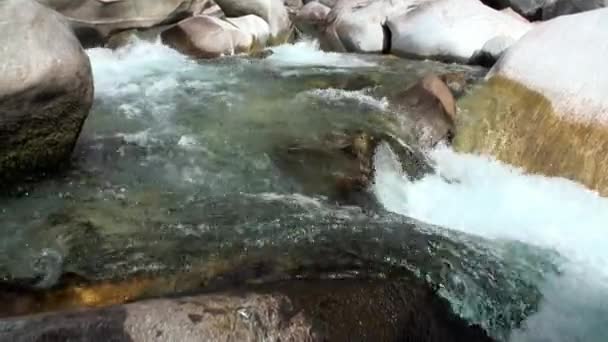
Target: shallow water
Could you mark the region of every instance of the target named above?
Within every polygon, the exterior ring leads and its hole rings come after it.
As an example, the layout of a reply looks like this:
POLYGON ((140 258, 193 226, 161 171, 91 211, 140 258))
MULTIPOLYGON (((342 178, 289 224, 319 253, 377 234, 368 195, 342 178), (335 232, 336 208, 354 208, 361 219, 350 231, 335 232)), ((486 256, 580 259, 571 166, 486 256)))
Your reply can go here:
MULTIPOLYGON (((140 42, 117 51, 98 49, 89 50, 95 78, 96 100, 77 145, 70 170, 0 199, 4 239, 0 239, 0 271, 6 282, 25 282, 38 288, 50 288, 67 272, 91 280, 121 279, 140 274, 173 274, 183 272, 201 272, 201 283, 244 265, 262 265, 243 277, 273 279, 306 275, 343 276, 417 276, 433 284, 460 315, 487 328, 495 337, 533 340, 555 324, 575 335, 560 334, 568 341, 585 328, 568 313, 605 313, 601 275, 605 265, 601 249, 604 200, 564 180, 526 176, 491 161, 440 150, 430 153, 442 176, 431 175, 413 183, 404 179, 388 147, 383 145, 376 156, 377 177, 374 191, 381 204, 393 213, 343 205, 309 188, 277 163, 277 155, 293 144, 322 144, 327 133, 366 129, 402 132, 407 139, 408 128, 391 109, 390 97, 429 72, 463 71, 480 76, 484 71, 460 66, 385 57, 323 53, 309 41, 277 47, 268 59, 234 57, 202 62, 193 61, 157 43, 140 42), (565 295, 579 279, 589 279, 587 297, 567 297, 562 306, 553 299, 565 295), (566 237, 573 226, 585 233, 566 237)), ((588 328, 601 333, 599 322, 583 319, 588 328)), ((319 179, 330 171, 318 167, 319 179)))

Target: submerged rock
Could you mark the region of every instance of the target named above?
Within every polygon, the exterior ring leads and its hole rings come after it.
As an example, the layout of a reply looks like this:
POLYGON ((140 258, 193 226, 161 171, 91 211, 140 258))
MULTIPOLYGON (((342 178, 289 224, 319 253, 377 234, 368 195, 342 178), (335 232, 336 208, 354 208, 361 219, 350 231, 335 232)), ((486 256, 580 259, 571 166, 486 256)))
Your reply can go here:
MULTIPOLYGON (((435 1, 424 1, 417 4, 407 11, 390 17, 387 22, 392 37, 391 52, 397 55, 408 57, 431 58, 447 61, 465 63, 470 62, 478 51, 483 51, 486 44, 491 40, 501 36, 516 41, 533 27, 522 21, 488 7, 476 0, 459 1, 455 0, 437 0, 435 1)), ((505 44, 496 49, 486 50, 497 58, 509 44, 505 44)))
POLYGON ((508 50, 491 71, 485 84, 461 101, 462 113, 458 119, 456 145, 461 150, 493 154, 500 160, 522 167, 531 172, 564 177, 580 182, 604 195, 608 194, 608 177, 605 171, 608 166, 608 104, 605 93, 608 89, 608 72, 598 71, 597 66, 604 63, 608 39, 608 8, 569 16, 560 17, 538 25, 508 50), (543 67, 539 68, 537 62, 543 59, 543 67))
POLYGON ((0 338, 15 341, 36 341, 44 339, 102 341, 128 341, 177 340, 181 341, 224 340, 316 341, 342 341, 358 339, 390 341, 410 340, 415 341, 492 341, 480 327, 470 325, 454 315, 445 301, 441 299, 431 290, 417 281, 339 280, 306 281, 301 280, 276 283, 201 295, 168 299, 159 299, 100 309, 41 315, 1 321, 0 338))
POLYGON ((373 167, 372 162, 376 147, 382 142, 387 142, 400 155, 403 169, 407 175, 413 179, 418 179, 432 171, 429 161, 421 152, 392 135, 387 133, 375 133, 363 131, 354 132, 336 132, 327 135, 320 140, 294 144, 285 149, 280 149, 275 152, 275 162, 286 175, 295 179, 302 191, 307 194, 327 196, 331 199, 347 204, 355 204, 367 208, 376 206, 375 200, 367 190, 373 178, 373 167))
POLYGON ((89 60, 67 23, 59 14, 33 1, 6 0, 0 3, 0 44, 2 48, 0 52, 2 78, 0 82, 0 180, 7 180, 25 176, 31 172, 52 169, 68 160, 93 101, 93 82, 89 60))
POLYGON ((138 28, 150 28, 158 25, 174 23, 184 18, 195 14, 197 10, 204 8, 211 2, 206 0, 74 0, 37 0, 40 2, 58 11, 68 18, 77 35, 85 47, 104 45, 108 36, 122 30, 138 28))

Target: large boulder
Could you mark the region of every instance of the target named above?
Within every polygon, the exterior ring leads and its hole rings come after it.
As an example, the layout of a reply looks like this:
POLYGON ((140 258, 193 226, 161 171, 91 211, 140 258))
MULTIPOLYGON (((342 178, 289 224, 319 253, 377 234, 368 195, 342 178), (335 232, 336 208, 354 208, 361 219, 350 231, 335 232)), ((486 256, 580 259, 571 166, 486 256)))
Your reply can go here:
POLYGON ((452 312, 448 304, 426 285, 418 281, 336 279, 332 280, 300 280, 266 284, 216 293, 145 301, 106 308, 37 315, 1 321, 0 339, 4 341, 106 341, 127 342, 170 341, 347 341, 359 340, 378 341, 426 341, 449 342, 455 341, 488 342, 493 340, 478 326, 471 326, 452 312))
POLYGON ((345 52, 354 52, 373 53, 388 52, 390 48, 390 36, 385 27, 388 17, 397 13, 405 13, 413 1, 409 0, 338 0, 329 14, 327 20, 327 26, 321 37, 322 48, 330 50, 345 52))
POLYGON ((458 115, 456 147, 464 151, 473 151, 492 154, 504 161, 523 167, 529 171, 554 176, 563 176, 582 183, 608 196, 608 134, 608 73, 602 68, 608 52, 608 8, 558 18, 539 24, 508 50, 489 73, 487 83, 461 102, 462 113, 458 115))
POLYGON ((280 40, 287 37, 290 33, 291 25, 287 10, 282 0, 250 0, 246 1, 240 0, 216 0, 216 2, 226 15, 228 17, 238 17, 253 14, 263 19, 268 23, 272 37, 280 40))
POLYGON ((176 22, 195 13, 207 7, 213 1, 207 0, 37 0, 45 5, 56 10, 68 18, 81 42, 86 46, 102 45, 110 34, 123 30, 137 28, 146 28, 176 22))
MULTIPOLYGON (((215 17, 203 15, 186 19, 174 26, 162 32, 161 37, 163 43, 183 53, 196 58, 213 58, 248 51, 253 44, 254 38, 251 32, 246 32, 240 29, 236 26, 224 20, 215 17)), ((236 22, 243 27, 247 27, 251 26, 254 20, 248 19, 240 19, 236 22)), ((267 24, 262 20, 261 21, 267 26, 267 24)))
POLYGON ((305 34, 314 35, 318 34, 324 26, 328 15, 331 10, 330 8, 316 1, 312 1, 303 6, 296 14, 293 20, 297 28, 305 34))
POLYGON ((71 153, 93 101, 93 85, 91 69, 89 60, 78 41, 61 15, 33 1, 25 0, 5 0, 0 3, 0 61, 0 71, 2 75, 0 79, 0 179, 14 179, 30 171, 50 169, 59 165, 70 157, 71 153))
MULTIPOLYGON (((392 36, 391 52, 400 56, 438 59, 453 62, 467 63, 477 54, 484 49, 484 45, 496 37, 502 37, 500 42, 516 41, 531 29, 531 25, 506 14, 486 6, 477 0, 438 0, 436 1, 425 1, 402 14, 391 17, 387 23, 392 36)), ((490 49, 495 58, 502 53, 508 44, 494 44, 493 48, 500 47, 500 49, 490 49)))

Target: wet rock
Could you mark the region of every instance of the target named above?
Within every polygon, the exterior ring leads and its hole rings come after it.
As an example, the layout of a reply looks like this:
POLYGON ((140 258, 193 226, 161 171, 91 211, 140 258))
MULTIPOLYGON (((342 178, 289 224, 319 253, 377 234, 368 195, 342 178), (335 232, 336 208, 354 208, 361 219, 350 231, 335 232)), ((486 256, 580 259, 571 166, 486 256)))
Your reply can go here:
POLYGON ((462 100, 463 113, 467 115, 459 119, 456 144, 460 150, 489 153, 506 162, 520 166, 530 172, 565 177, 580 182, 604 195, 608 193, 608 178, 604 171, 608 165, 608 129, 608 103, 604 94, 608 87, 607 73, 597 71, 596 65, 603 62, 608 40, 608 8, 554 19, 537 26, 510 48, 490 72, 487 83, 462 100), (538 69, 536 63, 542 56, 545 67, 538 69))
POLYGON ((159 26, 154 28, 146 29, 131 29, 122 31, 115 34, 109 35, 104 45, 105 48, 109 48, 115 50, 127 46, 134 44, 139 41, 144 41, 153 42, 157 40, 160 33, 168 27, 164 26, 159 26))
POLYGON ((269 24, 271 36, 278 41, 281 41, 282 37, 289 35, 291 27, 291 23, 285 6, 282 0, 252 0, 248 1, 234 0, 214 0, 228 17, 238 17, 253 14, 265 20, 269 24))
POLYGON ((330 8, 316 1, 313 1, 308 3, 298 11, 294 19, 294 23, 298 29, 302 31, 305 34, 316 36, 324 26, 328 15, 331 10, 330 8))
POLYGON ((209 16, 196 16, 182 21, 176 25, 166 30, 161 33, 161 39, 163 43, 187 55, 197 58, 213 58, 248 51, 253 43, 253 36, 239 29, 233 25, 221 19, 209 16))
POLYGON ((55 340, 130 341, 177 340, 181 341, 224 340, 318 341, 327 340, 335 341, 359 339, 390 341, 410 340, 415 341, 492 341, 480 327, 469 325, 454 315, 444 300, 439 299, 434 292, 418 282, 358 280, 320 280, 316 281, 292 281, 269 284, 241 290, 234 290, 182 298, 152 300, 103 309, 78 311, 26 317, 1 321, 0 338, 4 340, 23 341, 55 340))
MULTIPOLYGON (((387 22, 387 26, 391 33, 391 53, 401 56, 407 57, 430 58, 453 62, 466 63, 492 39, 502 36, 516 41, 531 29, 531 25, 488 7, 476 0, 463 2, 451 0, 438 0, 423 3, 406 12, 390 17, 387 22), (427 32, 434 32, 430 36, 427 32)), ((503 51, 491 50, 492 54, 499 54, 503 51)))
POLYGON ((115 1, 81 0, 68 1, 64 0, 37 0, 40 2, 56 10, 68 18, 82 44, 86 47, 99 46, 103 45, 111 34, 122 30, 140 28, 148 28, 159 25, 173 23, 192 15, 199 9, 206 5, 210 1, 204 0, 123 0, 115 1))
POLYGON ((429 147, 435 146, 439 141, 450 142, 454 134, 454 121, 456 117, 456 108, 454 98, 449 88, 440 77, 431 74, 426 76, 420 81, 406 90, 396 95, 393 101, 396 110, 408 119, 406 125, 411 122, 414 128, 414 133, 418 141, 422 146, 429 147))
POLYGON ((0 181, 21 178, 32 172, 54 169, 64 163, 69 158, 82 126, 92 105, 93 95, 93 82, 89 60, 67 23, 59 14, 35 2, 10 0, 0 3, 0 30, 4 33, 0 36, 2 67, 2 78, 0 82, 0 181))
POLYGON ((450 72, 448 73, 442 74, 438 77, 445 83, 452 93, 455 98, 458 98, 463 95, 468 88, 474 83, 479 80, 473 75, 462 72, 450 72))
POLYGON ((334 132, 325 136, 319 141, 312 140, 306 143, 298 143, 275 152, 275 162, 281 170, 298 183, 304 193, 327 196, 331 199, 346 204, 353 204, 372 209, 376 206, 375 200, 367 190, 373 178, 373 155, 377 146, 385 140, 400 156, 403 169, 407 175, 413 179, 418 179, 433 170, 430 164, 423 154, 391 134, 385 133, 376 133, 361 131, 353 132, 334 132))

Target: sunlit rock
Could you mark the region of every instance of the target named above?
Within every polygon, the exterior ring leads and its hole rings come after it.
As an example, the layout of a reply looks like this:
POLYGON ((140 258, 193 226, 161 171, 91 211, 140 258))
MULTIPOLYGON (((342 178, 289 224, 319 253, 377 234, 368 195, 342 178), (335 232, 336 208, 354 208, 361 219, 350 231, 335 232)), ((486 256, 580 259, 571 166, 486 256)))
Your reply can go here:
MULTIPOLYGON (((224 20, 209 16, 197 16, 185 20, 166 30, 161 33, 161 38, 163 43, 187 55, 198 58, 213 58, 248 51, 253 44, 254 38, 252 33, 241 30, 232 24, 224 20)), ((252 21, 240 19, 236 21, 245 28, 249 29, 248 25, 252 21)), ((257 28, 254 27, 257 33, 257 28)))
POLYGON ((68 160, 81 129, 91 107, 93 98, 93 82, 89 60, 64 19, 57 13, 33 1, 8 0, 0 3, 0 62, 0 100, 0 179, 12 179, 22 177, 34 171, 53 169, 68 160))
POLYGON ((458 120, 457 146, 462 150, 490 153, 502 160, 522 167, 531 172, 564 177, 581 182, 605 195, 608 193, 608 177, 605 171, 608 166, 608 104, 605 94, 608 88, 608 74, 597 67, 605 61, 608 38, 608 9, 557 18, 538 25, 508 50, 491 71, 487 83, 462 102, 464 116, 458 120), (538 63, 541 57, 543 62, 541 67, 538 63))
POLYGON ((291 27, 291 23, 285 6, 282 0, 251 0, 247 1, 237 0, 214 0, 228 17, 238 17, 252 14, 262 18, 267 22, 270 28, 271 36, 279 41, 288 35, 291 27))
MULTIPOLYGON (((418 4, 408 11, 389 18, 387 24, 391 34, 391 52, 400 56, 437 59, 454 62, 467 63, 479 51, 483 50, 485 44, 497 37, 502 36, 516 41, 530 29, 531 25, 488 7, 476 0, 457 1, 453 0, 439 0, 435 1, 426 1, 418 4)), ((492 49, 492 55, 501 54, 502 50, 496 51, 492 49)), ((501 49, 509 46, 500 45, 501 49)))
POLYGON ((109 35, 125 29, 142 28, 147 28, 163 24, 169 24, 194 14, 198 11, 205 8, 212 3, 206 0, 85 0, 37 0, 40 2, 60 12, 68 18, 78 37, 85 46, 103 45, 109 35))
POLYGON ((270 27, 263 19, 255 15, 247 15, 242 17, 230 18, 226 18, 225 20, 236 27, 240 31, 251 36, 254 43, 262 47, 265 46, 271 37, 270 27))
POLYGON ((385 26, 388 17, 401 13, 405 13, 414 1, 410 0, 359 0, 355 1, 347 0, 338 0, 327 18, 327 27, 321 35, 322 45, 325 49, 346 52, 354 52, 377 53, 390 51, 390 37, 385 26))

